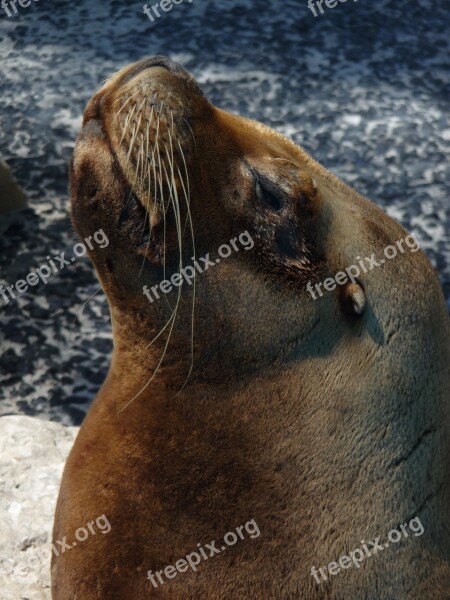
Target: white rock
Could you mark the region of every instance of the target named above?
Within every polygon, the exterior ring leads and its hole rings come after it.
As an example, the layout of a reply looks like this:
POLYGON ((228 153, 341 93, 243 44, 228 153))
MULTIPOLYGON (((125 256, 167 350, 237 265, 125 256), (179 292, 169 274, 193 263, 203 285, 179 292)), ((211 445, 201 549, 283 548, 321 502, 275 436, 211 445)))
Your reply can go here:
POLYGON ((0 418, 0 595, 3 600, 47 600, 51 599, 50 584, 51 536, 54 512, 60 481, 66 457, 73 444, 78 428, 70 427, 25 416, 5 416, 0 418))

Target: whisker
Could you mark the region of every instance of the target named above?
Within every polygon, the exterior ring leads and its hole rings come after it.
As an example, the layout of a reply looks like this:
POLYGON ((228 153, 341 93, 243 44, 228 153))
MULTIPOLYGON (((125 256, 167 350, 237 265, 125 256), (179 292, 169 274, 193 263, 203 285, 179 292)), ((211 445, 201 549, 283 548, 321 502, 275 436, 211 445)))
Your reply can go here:
MULTIPOLYGON (((194 268, 193 285, 193 295, 191 315, 191 359, 189 371, 185 381, 182 387, 176 395, 180 394, 184 388, 192 372, 193 366, 194 329, 195 298, 196 292, 196 272, 194 268)), ((171 152, 170 157, 166 147, 166 153, 171 167, 172 185, 179 212, 179 205, 177 188, 175 179, 174 166, 173 139, 170 131, 168 131, 171 152)), ((187 212, 191 228, 191 232, 193 248, 193 259, 195 260, 196 255, 195 250, 195 240, 189 198, 186 193, 186 189, 182 180, 181 173, 177 165, 177 168, 185 195, 187 212)), ((188 175, 184 155, 181 146, 178 142, 187 175, 188 175)), ((172 133, 174 133, 173 113, 171 111, 172 123, 172 133)), ((181 225, 181 214, 180 215, 179 221, 181 225)), ((180 231, 180 241, 181 239, 181 229, 180 231)))
POLYGON ((197 151, 196 142, 195 136, 191 127, 187 120, 184 117, 183 120, 186 124, 190 130, 191 132, 194 143, 195 151, 197 151))
POLYGON ((160 120, 160 116, 158 115, 156 135, 156 146, 158 158, 159 174, 159 183, 160 191, 161 195, 162 209, 165 210, 165 206, 163 189, 162 182, 162 171, 161 162, 162 164, 159 145, 159 138, 160 120))
MULTIPOLYGON (((127 105, 140 91, 139 89, 135 94, 131 95, 125 102, 118 112, 116 114, 113 120, 113 124, 117 118, 127 105)), ((120 100, 124 97, 122 96, 119 100, 120 100)))
POLYGON ((145 97, 138 109, 138 113, 136 116, 140 115, 139 116, 139 120, 137 123, 136 129, 132 131, 134 131, 132 139, 130 144, 130 148, 128 152, 127 160, 127 164, 129 162, 130 158, 138 132, 139 132, 139 127, 141 126, 142 116, 142 107, 143 107, 146 100, 146 98, 145 97))
MULTIPOLYGON (((146 346, 147 350, 170 324, 170 328, 162 355, 152 375, 143 388, 118 411, 119 414, 129 406, 151 383, 156 376, 165 358, 172 335, 181 298, 181 285, 178 291, 176 304, 175 308, 166 324, 150 344, 146 346)), ((181 272, 182 266, 182 247, 180 219, 179 205, 173 194, 171 193, 170 198, 173 206, 179 245, 179 269, 181 272)), ((167 171, 163 165, 166 172, 166 176, 168 177, 167 171)), ((167 183, 169 184, 168 178, 167 183)))
MULTIPOLYGON (((190 224, 192 245, 193 247, 193 260, 196 261, 196 254, 195 237, 192 216, 190 206, 190 195, 189 176, 186 162, 183 150, 178 140, 177 141, 183 162, 186 176, 186 181, 187 191, 184 184, 182 176, 178 166, 177 167, 186 202, 186 206, 190 224)), ((189 370, 185 382, 175 397, 181 393, 186 385, 192 373, 194 362, 194 338, 195 316, 196 283, 195 268, 194 271, 192 305, 191 316, 191 361, 189 370)))
POLYGON ((151 383, 156 375, 165 357, 166 351, 171 338, 171 334, 175 320, 176 315, 174 313, 166 325, 154 339, 150 345, 157 339, 168 325, 172 321, 171 329, 170 329, 167 341, 166 342, 163 353, 156 367, 154 372, 148 381, 137 394, 126 403, 118 412, 119 414, 124 410, 143 392, 144 392, 151 383))
MULTIPOLYGON (((148 125, 146 129, 146 155, 145 153, 147 169, 148 187, 148 195, 146 207, 146 214, 141 237, 141 241, 144 234, 146 223, 149 213, 150 209, 151 195, 151 168, 154 156, 154 151, 151 160, 149 160, 149 131, 150 127, 153 117, 153 107, 148 121, 148 125)), ((142 274, 145 262, 145 257, 144 255, 142 262, 140 271, 138 277, 142 274)), ((147 243, 147 251, 150 246, 150 237, 147 243)), ((155 204, 152 210, 155 210, 156 206, 155 204)), ((150 219, 150 229, 152 224, 150 219)), ((144 181, 142 179, 142 187, 144 181)))
POLYGON ((133 115, 137 105, 135 104, 134 103, 133 108, 127 116, 126 121, 124 125, 123 130, 122 136, 120 142, 120 146, 121 146, 126 134, 128 130, 128 126, 131 119, 133 115))
POLYGON ((139 173, 139 167, 142 160, 143 162, 143 157, 141 153, 141 148, 139 147, 137 151, 136 168, 134 178, 134 188, 136 192, 140 191, 140 189, 138 185, 139 173))
POLYGON ((99 287, 94 293, 90 295, 87 299, 76 312, 74 319, 74 323, 75 323, 77 318, 82 315, 83 311, 86 306, 98 293, 102 291, 102 287, 99 287))
MULTIPOLYGON (((140 142, 137 153, 137 160, 134 184, 143 187, 145 182, 148 190, 146 213, 146 221, 151 207, 152 178, 154 183, 153 209, 162 211, 164 233, 163 246, 163 274, 166 279, 167 223, 166 214, 169 209, 173 210, 178 248, 178 269, 180 274, 184 266, 183 239, 186 228, 189 223, 193 255, 192 260, 196 260, 195 236, 190 201, 190 184, 186 158, 179 140, 176 140, 173 114, 170 110, 171 120, 170 129, 167 118, 167 132, 169 144, 165 144, 163 153, 160 142, 161 120, 163 116, 164 100, 156 111, 153 105, 148 122, 145 136, 141 133, 140 142), (178 191, 178 180, 181 187, 186 207, 186 220, 182 229, 182 215, 178 191), (156 122, 156 129, 151 158, 150 157, 150 126, 155 116, 156 122), (177 146, 177 152, 181 157, 183 165, 181 170, 176 161, 174 142, 177 146), (167 201, 164 197, 165 189, 168 193, 167 201), (161 154, 165 154, 164 161, 161 154)), ((152 347, 163 334, 167 335, 162 348, 162 352, 151 376, 145 384, 118 412, 119 414, 124 410, 150 386, 164 363, 173 334, 182 297, 182 287, 180 284, 175 305, 173 309, 165 295, 165 298, 171 311, 167 321, 156 335, 146 346, 146 350, 152 347)), ((196 288, 196 273, 194 269, 190 335, 190 361, 188 374, 176 397, 183 391, 193 371, 194 359, 194 339, 196 288)), ((143 102, 136 112, 127 159, 128 164, 133 151, 142 121, 143 102)), ((191 132, 195 148, 196 144, 195 136, 189 123, 184 119, 191 132)), ((131 118, 129 114, 125 125, 128 127, 131 118)), ((131 115, 135 114, 137 106, 135 103, 131 115)), ((139 275, 142 273, 143 263, 139 275)))
POLYGON ((130 143, 129 151, 126 160, 127 164, 128 163, 133 150, 135 141, 140 125, 142 118, 142 114, 139 115, 139 120, 137 124, 137 125, 133 131, 133 134, 132 139, 130 143))

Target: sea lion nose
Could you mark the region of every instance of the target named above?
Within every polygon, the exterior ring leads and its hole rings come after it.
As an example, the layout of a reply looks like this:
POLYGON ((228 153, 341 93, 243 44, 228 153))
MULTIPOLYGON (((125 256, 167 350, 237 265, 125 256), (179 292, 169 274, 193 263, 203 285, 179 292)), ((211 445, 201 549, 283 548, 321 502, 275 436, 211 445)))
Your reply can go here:
POLYGON ((188 77, 188 73, 177 63, 168 57, 162 56, 155 56, 155 57, 143 59, 132 68, 124 77, 121 83, 123 85, 147 69, 158 67, 165 69, 171 73, 184 77, 188 77))

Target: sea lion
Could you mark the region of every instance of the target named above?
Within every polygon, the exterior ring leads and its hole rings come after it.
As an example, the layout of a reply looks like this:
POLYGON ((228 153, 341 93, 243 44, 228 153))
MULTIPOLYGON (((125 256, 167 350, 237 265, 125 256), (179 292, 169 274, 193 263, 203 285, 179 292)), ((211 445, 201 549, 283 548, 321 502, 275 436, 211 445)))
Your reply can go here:
POLYGON ((109 373, 86 418, 65 467, 56 513, 53 538, 52 591, 54 600, 233 599, 319 600, 447 599, 450 555, 449 448, 450 444, 449 321, 437 276, 422 251, 405 252, 332 291, 313 298, 306 288, 344 270, 359 258, 383 255, 383 249, 408 236, 400 226, 287 139, 263 125, 216 108, 205 97, 193 77, 168 58, 156 57, 128 66, 110 79, 88 104, 71 166, 72 214, 81 239, 102 228, 111 243, 105 248, 89 251, 110 306, 115 346, 109 373), (396 527, 403 539, 389 545, 387 534, 396 527), (192 268, 180 284, 181 271, 192 268))

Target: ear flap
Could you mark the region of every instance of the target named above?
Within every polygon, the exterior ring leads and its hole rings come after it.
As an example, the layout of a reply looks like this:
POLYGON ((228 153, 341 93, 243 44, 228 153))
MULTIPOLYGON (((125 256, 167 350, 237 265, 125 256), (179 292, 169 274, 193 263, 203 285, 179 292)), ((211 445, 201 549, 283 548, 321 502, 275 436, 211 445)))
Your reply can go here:
POLYGON ((347 314, 355 316, 360 316, 364 313, 366 306, 366 296, 364 290, 360 284, 356 283, 348 283, 341 288, 340 289, 340 300, 343 311, 347 314))

